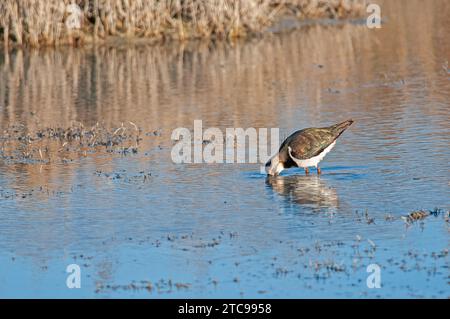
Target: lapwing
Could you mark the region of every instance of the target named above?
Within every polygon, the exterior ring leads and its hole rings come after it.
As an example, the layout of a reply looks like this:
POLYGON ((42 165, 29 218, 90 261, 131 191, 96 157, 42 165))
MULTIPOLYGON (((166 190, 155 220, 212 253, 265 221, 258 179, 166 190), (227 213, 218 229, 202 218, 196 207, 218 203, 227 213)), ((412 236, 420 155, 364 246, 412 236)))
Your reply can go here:
POLYGON ((335 146, 337 138, 353 123, 352 119, 328 127, 318 128, 308 128, 297 131, 290 135, 282 144, 279 149, 278 153, 273 156, 265 165, 267 174, 274 176, 278 175, 285 169, 293 167, 299 167, 304 168, 306 174, 309 174, 309 167, 315 167, 317 170, 317 174, 322 174, 318 164, 325 156, 335 146))

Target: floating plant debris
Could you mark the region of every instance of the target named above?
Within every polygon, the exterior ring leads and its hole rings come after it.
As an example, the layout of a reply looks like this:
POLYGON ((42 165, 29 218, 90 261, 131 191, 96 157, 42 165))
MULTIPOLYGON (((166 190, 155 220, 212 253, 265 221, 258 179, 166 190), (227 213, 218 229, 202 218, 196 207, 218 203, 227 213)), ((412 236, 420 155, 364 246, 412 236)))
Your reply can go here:
POLYGON ((41 163, 48 163, 57 159, 65 163, 72 161, 71 157, 79 157, 98 152, 114 153, 123 155, 134 154, 138 153, 142 130, 137 125, 132 122, 126 122, 117 127, 109 128, 98 123, 90 127, 86 127, 81 123, 77 123, 65 128, 61 127, 49 127, 33 131, 22 125, 11 125, 1 132, 0 139, 0 159, 10 163, 22 163, 26 164, 41 163))
POLYGON ((404 216, 400 217, 407 223, 410 224, 416 221, 421 220, 429 216, 430 214, 431 213, 423 210, 417 210, 419 211, 414 211, 407 215, 408 216, 404 216))

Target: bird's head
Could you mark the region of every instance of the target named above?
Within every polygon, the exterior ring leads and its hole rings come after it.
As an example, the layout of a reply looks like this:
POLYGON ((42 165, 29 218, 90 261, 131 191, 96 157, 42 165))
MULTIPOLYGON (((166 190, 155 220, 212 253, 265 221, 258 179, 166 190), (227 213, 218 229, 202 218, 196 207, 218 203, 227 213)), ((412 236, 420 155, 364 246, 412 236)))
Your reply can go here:
POLYGON ((284 169, 284 165, 283 164, 280 160, 279 154, 277 154, 273 156, 265 165, 266 172, 268 175, 275 176, 279 175, 284 169))

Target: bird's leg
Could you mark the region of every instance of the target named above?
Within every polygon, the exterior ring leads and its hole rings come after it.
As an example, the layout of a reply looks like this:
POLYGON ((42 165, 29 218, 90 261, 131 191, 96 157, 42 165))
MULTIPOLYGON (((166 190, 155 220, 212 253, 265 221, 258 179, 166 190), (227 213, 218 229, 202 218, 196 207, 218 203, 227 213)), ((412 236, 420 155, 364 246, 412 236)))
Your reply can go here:
POLYGON ((319 166, 317 166, 317 174, 320 175, 321 173, 321 168, 320 170, 319 166))
POLYGON ((305 173, 307 176, 309 173, 309 169, 306 167, 305 169, 304 167, 305 173))

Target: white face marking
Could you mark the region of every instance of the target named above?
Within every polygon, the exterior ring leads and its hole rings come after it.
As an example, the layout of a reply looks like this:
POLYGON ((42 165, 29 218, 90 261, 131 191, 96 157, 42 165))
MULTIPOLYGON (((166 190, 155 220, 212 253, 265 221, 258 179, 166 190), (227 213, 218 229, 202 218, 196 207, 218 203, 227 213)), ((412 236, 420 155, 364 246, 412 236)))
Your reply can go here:
POLYGON ((279 160, 279 155, 277 154, 271 158, 270 162, 270 166, 267 166, 266 169, 267 174, 273 176, 279 175, 284 169, 284 165, 279 160))

